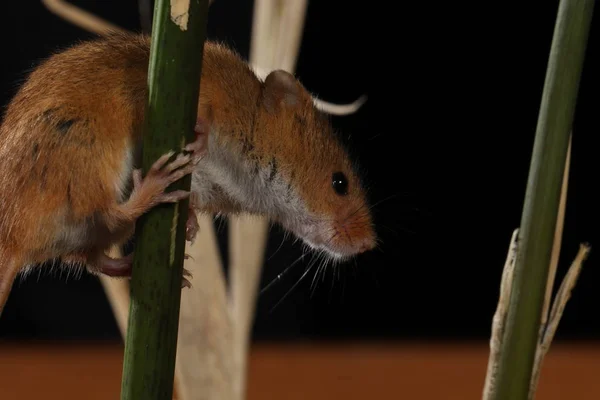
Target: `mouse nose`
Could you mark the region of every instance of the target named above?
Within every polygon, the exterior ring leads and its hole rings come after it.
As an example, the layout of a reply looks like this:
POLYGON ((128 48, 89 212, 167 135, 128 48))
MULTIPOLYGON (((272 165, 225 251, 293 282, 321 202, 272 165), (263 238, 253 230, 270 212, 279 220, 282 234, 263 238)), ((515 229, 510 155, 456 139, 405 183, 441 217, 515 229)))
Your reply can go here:
POLYGON ((367 236, 361 240, 357 243, 358 251, 359 253, 363 253, 371 250, 375 248, 376 244, 376 241, 374 236, 367 236))

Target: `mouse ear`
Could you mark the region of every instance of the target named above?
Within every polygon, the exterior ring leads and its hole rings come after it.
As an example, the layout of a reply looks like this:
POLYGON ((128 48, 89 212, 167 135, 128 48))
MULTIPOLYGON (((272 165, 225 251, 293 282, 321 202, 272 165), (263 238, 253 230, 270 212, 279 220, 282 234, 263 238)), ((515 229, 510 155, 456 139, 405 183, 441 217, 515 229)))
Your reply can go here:
POLYGON ((282 108, 288 107, 292 107, 299 103, 300 97, 300 89, 294 76, 288 72, 280 70, 273 71, 265 78, 263 92, 263 103, 266 109, 270 112, 274 112, 282 108))

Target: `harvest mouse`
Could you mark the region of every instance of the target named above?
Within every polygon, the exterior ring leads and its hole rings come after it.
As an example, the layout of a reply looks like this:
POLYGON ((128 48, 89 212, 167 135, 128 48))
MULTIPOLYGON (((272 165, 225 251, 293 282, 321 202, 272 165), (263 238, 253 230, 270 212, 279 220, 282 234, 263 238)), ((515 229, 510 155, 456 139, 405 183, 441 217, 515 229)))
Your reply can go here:
POLYGON ((377 240, 366 196, 353 162, 335 135, 328 118, 315 108, 311 95, 294 76, 282 70, 271 72, 262 82, 239 55, 221 43, 205 41, 196 127, 196 139, 174 158, 175 151, 162 156, 142 179, 138 167, 147 89, 147 77, 151 36, 140 34, 115 34, 110 36, 80 43, 51 56, 33 70, 8 106, 0 130, 0 186, 4 192, 0 200, 0 315, 17 273, 49 260, 59 259, 66 264, 82 264, 89 272, 117 276, 131 276, 132 254, 114 260, 104 253, 113 245, 122 243, 133 234, 136 219, 159 203, 179 201, 190 194, 182 191, 165 192, 169 185, 189 173, 192 177, 187 240, 193 240, 197 229, 196 212, 227 214, 242 212, 264 215, 294 234, 311 248, 339 261, 374 248, 377 240))

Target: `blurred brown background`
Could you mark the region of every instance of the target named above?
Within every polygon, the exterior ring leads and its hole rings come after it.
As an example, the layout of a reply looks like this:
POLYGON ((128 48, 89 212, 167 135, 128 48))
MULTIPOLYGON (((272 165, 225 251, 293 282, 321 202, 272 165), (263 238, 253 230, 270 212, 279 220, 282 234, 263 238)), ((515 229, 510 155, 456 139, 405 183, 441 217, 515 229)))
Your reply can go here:
MULTIPOLYGON (((457 400, 480 399, 487 361, 487 348, 479 344, 439 344, 419 343, 401 344, 395 343, 326 345, 305 343, 281 345, 259 344, 253 349, 249 366, 248 400, 365 400, 372 399, 457 400)), ((0 346, 1 399, 25 400, 42 398, 46 400, 96 400, 119 399, 120 393, 123 348, 117 345, 99 344, 93 345, 15 345, 0 346)), ((563 344, 555 348, 547 358, 540 381, 537 400, 594 400, 600 398, 600 347, 593 344, 563 344)))

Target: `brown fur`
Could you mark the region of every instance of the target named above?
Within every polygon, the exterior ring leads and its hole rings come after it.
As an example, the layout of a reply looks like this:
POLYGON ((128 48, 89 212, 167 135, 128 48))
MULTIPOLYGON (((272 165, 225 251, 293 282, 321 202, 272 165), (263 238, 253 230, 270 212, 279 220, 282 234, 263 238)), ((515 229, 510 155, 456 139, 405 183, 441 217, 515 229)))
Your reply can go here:
MULTIPOLYGON (((75 260, 85 258, 86 249, 70 249, 56 242, 61 233, 68 234, 72 226, 86 221, 90 236, 87 245, 101 252, 114 243, 124 240, 131 234, 134 220, 149 207, 151 199, 139 197, 124 214, 121 205, 125 198, 125 183, 120 183, 124 170, 123 162, 127 152, 133 152, 140 139, 145 106, 150 40, 146 35, 119 35, 106 39, 83 43, 52 56, 36 68, 8 106, 0 131, 0 185, 4 194, 0 200, 0 311, 17 270, 24 264, 38 263, 57 257, 75 260)), ((276 160, 278 172, 294 186, 311 213, 333 219, 338 238, 368 248, 374 246, 374 236, 361 187, 346 154, 335 138, 328 122, 312 105, 310 95, 299 82, 282 86, 281 82, 263 84, 237 54, 217 43, 206 41, 202 71, 198 116, 219 132, 218 141, 244 153, 246 157, 263 167, 276 160), (345 173, 349 181, 349 194, 342 198, 331 189, 331 174, 337 170, 345 173)), ((202 211, 217 212, 244 211, 234 201, 222 195, 202 211)), ((146 198, 156 194, 148 191, 146 198)))
MULTIPOLYGON (((327 117, 314 107, 310 93, 296 80, 284 83, 284 88, 270 88, 268 78, 264 86, 237 55, 225 47, 213 45, 204 57, 199 115, 219 127, 219 140, 245 153, 246 157, 264 167, 274 159, 278 162, 277 168, 296 189, 312 213, 333 218, 337 240, 346 241, 351 245, 364 239, 366 249, 374 246, 374 234, 371 223, 370 210, 366 207, 363 188, 346 152, 335 136, 327 117), (349 181, 349 195, 342 197, 338 196, 332 189, 330 176, 337 171, 345 173, 349 181), (271 109, 268 95, 276 96, 279 102, 275 109, 271 109), (287 91, 281 94, 277 89, 287 91), (222 87, 225 81, 228 88, 222 87)), ((220 198, 220 203, 209 211, 241 211, 237 205, 220 198)))

